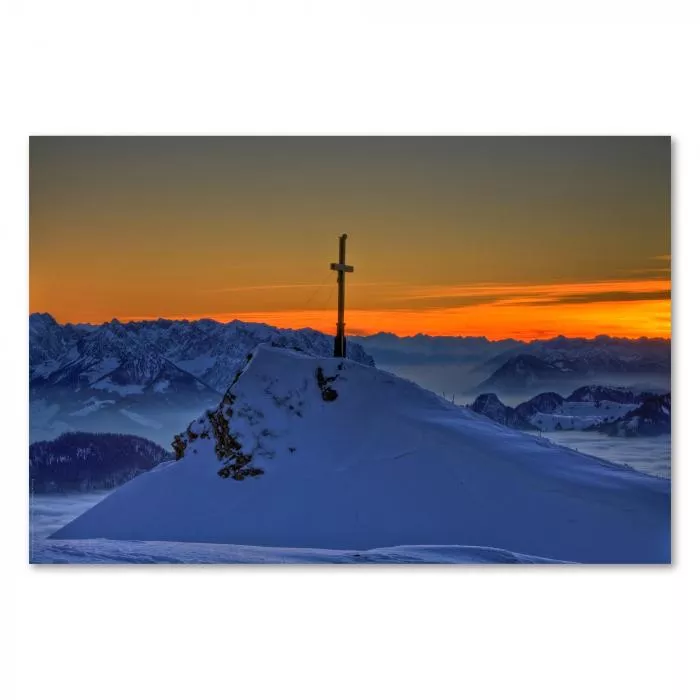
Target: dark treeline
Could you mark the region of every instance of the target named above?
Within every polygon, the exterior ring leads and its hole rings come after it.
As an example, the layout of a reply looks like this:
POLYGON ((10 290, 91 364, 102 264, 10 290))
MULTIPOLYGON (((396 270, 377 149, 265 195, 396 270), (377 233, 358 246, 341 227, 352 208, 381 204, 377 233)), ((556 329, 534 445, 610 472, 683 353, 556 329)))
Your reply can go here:
POLYGON ((64 434, 54 440, 32 443, 29 450, 29 469, 30 489, 35 493, 87 491, 117 487, 161 462, 171 458, 171 454, 155 443, 142 437, 121 434, 73 432, 64 434))

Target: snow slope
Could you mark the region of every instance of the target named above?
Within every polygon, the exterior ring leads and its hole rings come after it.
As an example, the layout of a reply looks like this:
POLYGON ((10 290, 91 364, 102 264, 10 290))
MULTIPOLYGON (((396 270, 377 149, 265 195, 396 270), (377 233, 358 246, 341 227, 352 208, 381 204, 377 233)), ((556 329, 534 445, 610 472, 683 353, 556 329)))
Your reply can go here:
POLYGON ((670 483, 553 445, 548 441, 510 429, 451 404, 412 383, 385 372, 347 360, 314 357, 289 350, 260 346, 215 413, 192 423, 182 442, 182 459, 164 464, 124 485, 53 535, 53 539, 97 539, 214 543, 253 546, 347 550, 373 550, 399 546, 453 545, 493 548, 556 560, 609 563, 670 561, 670 483), (218 472, 226 465, 237 478, 222 478, 218 472), (263 471, 257 476, 244 476, 252 468, 263 471))
POLYGON ((563 563, 543 558, 529 556, 488 547, 444 546, 412 546, 383 548, 363 551, 298 548, 278 548, 223 544, 127 541, 121 540, 64 540, 46 539, 49 535, 106 497, 110 492, 93 492, 77 494, 38 494, 33 496, 30 503, 30 529, 29 562, 35 564, 279 564, 317 564, 322 563, 345 564, 393 564, 397 563, 418 564, 524 564, 563 563))
POLYGON ((534 557, 486 547, 442 546, 414 546, 381 548, 364 551, 265 547, 215 544, 160 542, 109 541, 98 540, 60 541, 51 540, 35 543, 31 555, 31 563, 152 564, 377 564, 417 564, 421 563, 440 564, 538 564, 567 563, 538 557, 534 557))

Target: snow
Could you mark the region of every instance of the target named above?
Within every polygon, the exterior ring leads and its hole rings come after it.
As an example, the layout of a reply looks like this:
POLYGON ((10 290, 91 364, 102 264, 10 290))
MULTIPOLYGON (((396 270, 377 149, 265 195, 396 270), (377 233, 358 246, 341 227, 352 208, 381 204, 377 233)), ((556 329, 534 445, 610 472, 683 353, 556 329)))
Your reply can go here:
POLYGON ((91 541, 63 542, 48 541, 40 544, 35 550, 32 563, 159 564, 319 564, 359 564, 420 563, 437 564, 460 563, 492 564, 565 563, 538 557, 528 556, 488 547, 440 546, 389 547, 363 551, 260 547, 250 546, 160 542, 95 542, 91 541))
MULTIPOLYGON (((108 357, 91 364, 88 370, 81 372, 81 377, 89 384, 93 383, 116 369, 120 363, 119 359, 115 357, 108 357)), ((76 354, 74 349, 73 356, 76 354)))
POLYGON ((125 396, 129 395, 142 393, 144 388, 143 385, 135 384, 126 384, 124 385, 116 384, 108 378, 106 378, 92 384, 92 388, 99 389, 109 392, 117 393, 121 396, 125 396))
POLYGON ((204 354, 195 358, 176 361, 177 366, 186 371, 200 378, 204 373, 215 365, 218 357, 206 354, 204 354))
POLYGON ((116 402, 112 400, 100 400, 93 398, 86 401, 83 408, 69 413, 68 415, 80 417, 88 415, 97 411, 104 406, 111 405, 116 402))
POLYGON ((530 418, 530 422, 536 427, 544 431, 565 430, 581 430, 599 424, 607 419, 611 421, 622 417, 639 406, 639 404, 625 404, 605 400, 597 402, 580 401, 580 402, 565 401, 557 412, 551 413, 536 413, 530 418))
POLYGON ((55 359, 51 359, 34 365, 31 372, 32 377, 46 378, 60 367, 59 361, 55 359))
MULTIPOLYGON (((170 381, 166 379, 160 380, 154 383, 152 386, 153 391, 157 393, 163 393, 167 390, 170 385, 170 381)), ((198 384, 197 387, 202 386, 198 384)))
MULTIPOLYGON (((377 552, 398 546, 405 557, 417 546, 445 553, 445 546, 472 547, 575 562, 633 563, 670 561, 670 482, 553 445, 547 440, 515 431, 455 406, 408 381, 353 361, 314 357, 262 345, 231 391, 235 394, 230 428, 264 474, 239 481, 221 478, 213 438, 192 440, 183 458, 133 479, 53 535, 51 541, 96 539, 201 543, 291 549, 377 552), (316 377, 319 366, 338 394, 336 401, 323 401, 316 377)), ((191 426, 197 433, 208 426, 205 418, 191 426)))
POLYGON ((157 421, 150 419, 135 412, 125 409, 119 409, 119 412, 128 418, 141 425, 158 429, 162 427, 162 424, 157 421))
POLYGON ((47 536, 105 498, 110 492, 95 492, 86 494, 58 495, 37 495, 32 498, 30 517, 31 531, 29 563, 76 564, 134 564, 278 564, 282 563, 305 564, 331 563, 336 564, 402 563, 523 564, 560 563, 552 560, 485 547, 445 546, 406 546, 363 551, 349 550, 298 549, 212 544, 102 540, 50 540, 47 536))
MULTIPOLYGON (((65 430, 122 431, 132 428, 118 412, 123 408, 161 426, 155 430, 144 423, 132 423, 134 432, 167 445, 181 428, 184 421, 217 404, 223 393, 247 361, 247 357, 260 342, 267 342, 328 356, 333 355, 333 338, 313 330, 283 330, 261 324, 234 322, 224 324, 205 319, 197 321, 172 321, 164 320, 121 323, 115 320, 98 326, 58 324, 47 314, 31 314, 30 319, 29 358, 31 408, 30 417, 30 440, 55 438, 65 430), (102 404, 99 411, 82 412, 91 398, 116 400, 113 405, 102 404), (53 413, 36 409, 40 398, 57 407, 53 413)), ((372 365, 374 361, 356 343, 348 343, 348 351, 353 359, 372 365)))

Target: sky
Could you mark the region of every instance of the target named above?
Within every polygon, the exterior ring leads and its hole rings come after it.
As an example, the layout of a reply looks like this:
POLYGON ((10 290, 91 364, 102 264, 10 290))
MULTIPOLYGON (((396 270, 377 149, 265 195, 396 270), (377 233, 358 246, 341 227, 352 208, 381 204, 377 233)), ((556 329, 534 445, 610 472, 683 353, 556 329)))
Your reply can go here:
POLYGON ((72 137, 33 136, 29 142, 30 312, 50 312, 60 323, 170 318, 258 321, 289 328, 310 327, 335 332, 337 283, 329 264, 338 258, 338 235, 348 232, 347 260, 356 270, 347 276, 346 332, 482 336, 525 339, 595 335, 671 337, 670 139, 666 137, 72 137))

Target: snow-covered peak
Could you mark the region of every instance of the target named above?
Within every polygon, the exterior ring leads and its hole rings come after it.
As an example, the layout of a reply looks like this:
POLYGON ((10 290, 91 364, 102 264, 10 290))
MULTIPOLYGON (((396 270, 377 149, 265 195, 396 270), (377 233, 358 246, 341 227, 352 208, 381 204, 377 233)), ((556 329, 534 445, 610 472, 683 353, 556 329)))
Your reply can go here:
POLYGON ((627 387, 603 385, 586 385, 577 389, 568 396, 566 400, 573 402, 589 402, 612 401, 618 403, 626 403, 628 404, 641 402, 646 396, 627 387))
POLYGON ((647 396, 640 405, 617 420, 609 423, 596 426, 592 429, 614 436, 653 436, 671 433, 671 412, 672 408, 671 393, 663 395, 647 396))
POLYGON ((670 560, 670 483, 552 445, 549 441, 514 431, 452 404, 406 380, 351 360, 315 356, 267 344, 259 346, 225 395, 217 409, 192 422, 173 444, 179 458, 132 480, 54 535, 55 539, 98 538, 226 543, 282 547, 362 549, 403 545, 462 545, 496 547, 531 555, 581 562, 657 562, 670 560))
POLYGON ((523 418, 517 414, 514 409, 503 404, 495 393, 485 393, 478 396, 469 408, 476 413, 483 415, 500 424, 523 430, 534 430, 533 426, 527 421, 527 417, 523 418))
POLYGON ((62 361, 68 362, 73 359, 71 352, 78 340, 78 334, 71 328, 58 324, 49 313, 34 313, 29 316, 29 353, 30 375, 45 376, 59 367, 62 361))
POLYGON ((41 328, 54 327, 58 325, 54 318, 51 314, 44 312, 37 312, 30 314, 29 321, 30 331, 39 331, 41 328))

